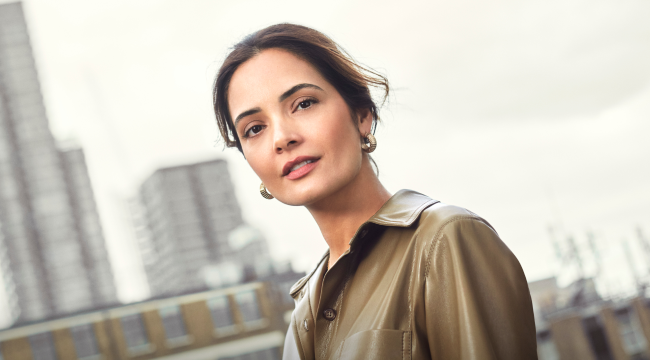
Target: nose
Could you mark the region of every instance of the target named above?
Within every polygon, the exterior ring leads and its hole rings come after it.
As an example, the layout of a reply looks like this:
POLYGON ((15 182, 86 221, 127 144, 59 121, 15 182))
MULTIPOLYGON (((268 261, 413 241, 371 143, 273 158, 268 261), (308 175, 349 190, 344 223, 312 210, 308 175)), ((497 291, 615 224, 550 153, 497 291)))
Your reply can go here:
POLYGON ((302 140, 297 127, 291 120, 286 120, 282 119, 275 122, 274 131, 274 139, 273 143, 275 152, 279 154, 292 148, 298 145, 302 140))

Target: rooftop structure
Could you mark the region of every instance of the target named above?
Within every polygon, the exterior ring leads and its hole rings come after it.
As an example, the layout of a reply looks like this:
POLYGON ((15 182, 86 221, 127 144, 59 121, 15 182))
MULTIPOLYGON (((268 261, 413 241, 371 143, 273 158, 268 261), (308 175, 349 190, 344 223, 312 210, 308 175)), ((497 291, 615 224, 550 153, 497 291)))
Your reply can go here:
POLYGON ((210 291, 147 301, 8 329, 0 332, 0 358, 4 360, 54 359, 61 360, 95 359, 128 360, 134 358, 145 360, 237 360, 242 359, 279 360, 294 301, 273 283, 257 282, 210 291))
POLYGON ((580 359, 585 360, 650 360, 650 300, 644 296, 616 299, 603 299, 597 292, 592 279, 580 279, 565 287, 558 287, 554 277, 529 283, 534 308, 537 333, 538 353, 540 360, 580 359))

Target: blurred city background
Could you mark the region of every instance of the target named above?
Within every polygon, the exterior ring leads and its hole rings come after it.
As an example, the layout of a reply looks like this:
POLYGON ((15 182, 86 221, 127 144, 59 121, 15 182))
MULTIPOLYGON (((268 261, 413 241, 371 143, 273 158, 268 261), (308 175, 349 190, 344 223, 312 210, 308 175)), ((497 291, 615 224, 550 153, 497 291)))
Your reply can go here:
POLYGON ((327 247, 308 211, 261 198, 258 179, 236 149, 222 149, 212 111, 211 82, 229 47, 247 34, 268 25, 287 21, 311 26, 329 35, 361 62, 389 76, 393 93, 381 112, 376 155, 381 180, 391 192, 408 187, 442 201, 470 209, 488 220, 520 261, 528 279, 536 313, 540 359, 650 359, 650 165, 650 2, 642 1, 551 0, 543 2, 333 1, 318 4, 293 1, 162 1, 0 0, 0 330, 0 360, 58 359, 278 359, 293 304, 288 288, 315 265, 327 247))

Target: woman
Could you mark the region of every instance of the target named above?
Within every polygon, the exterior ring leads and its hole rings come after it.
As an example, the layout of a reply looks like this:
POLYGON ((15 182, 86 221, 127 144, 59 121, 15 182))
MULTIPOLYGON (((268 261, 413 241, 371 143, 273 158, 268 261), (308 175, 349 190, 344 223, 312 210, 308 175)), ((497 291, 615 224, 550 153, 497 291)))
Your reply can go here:
POLYGON ((314 271, 294 285, 290 292, 296 303, 285 343, 284 359, 536 359, 536 339, 532 307, 525 276, 518 261, 486 221, 468 210, 444 204, 411 190, 401 190, 392 196, 382 185, 373 169, 370 154, 378 144, 372 133, 379 118, 378 109, 370 94, 369 86, 380 87, 388 96, 388 84, 385 78, 357 64, 328 37, 310 28, 289 24, 278 24, 253 33, 236 45, 219 70, 213 89, 215 114, 225 143, 240 150, 262 182, 260 189, 262 196, 295 206, 305 206, 317 222, 329 249, 314 271))

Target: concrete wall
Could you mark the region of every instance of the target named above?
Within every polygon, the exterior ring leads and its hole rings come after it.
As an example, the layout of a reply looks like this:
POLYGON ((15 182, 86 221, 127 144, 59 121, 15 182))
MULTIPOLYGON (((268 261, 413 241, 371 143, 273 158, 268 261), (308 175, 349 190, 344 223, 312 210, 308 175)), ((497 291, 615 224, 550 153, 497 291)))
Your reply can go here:
POLYGON ((579 315, 572 316, 556 319, 550 323, 550 330, 561 360, 596 360, 595 356, 583 329, 582 322, 582 317, 579 315))

